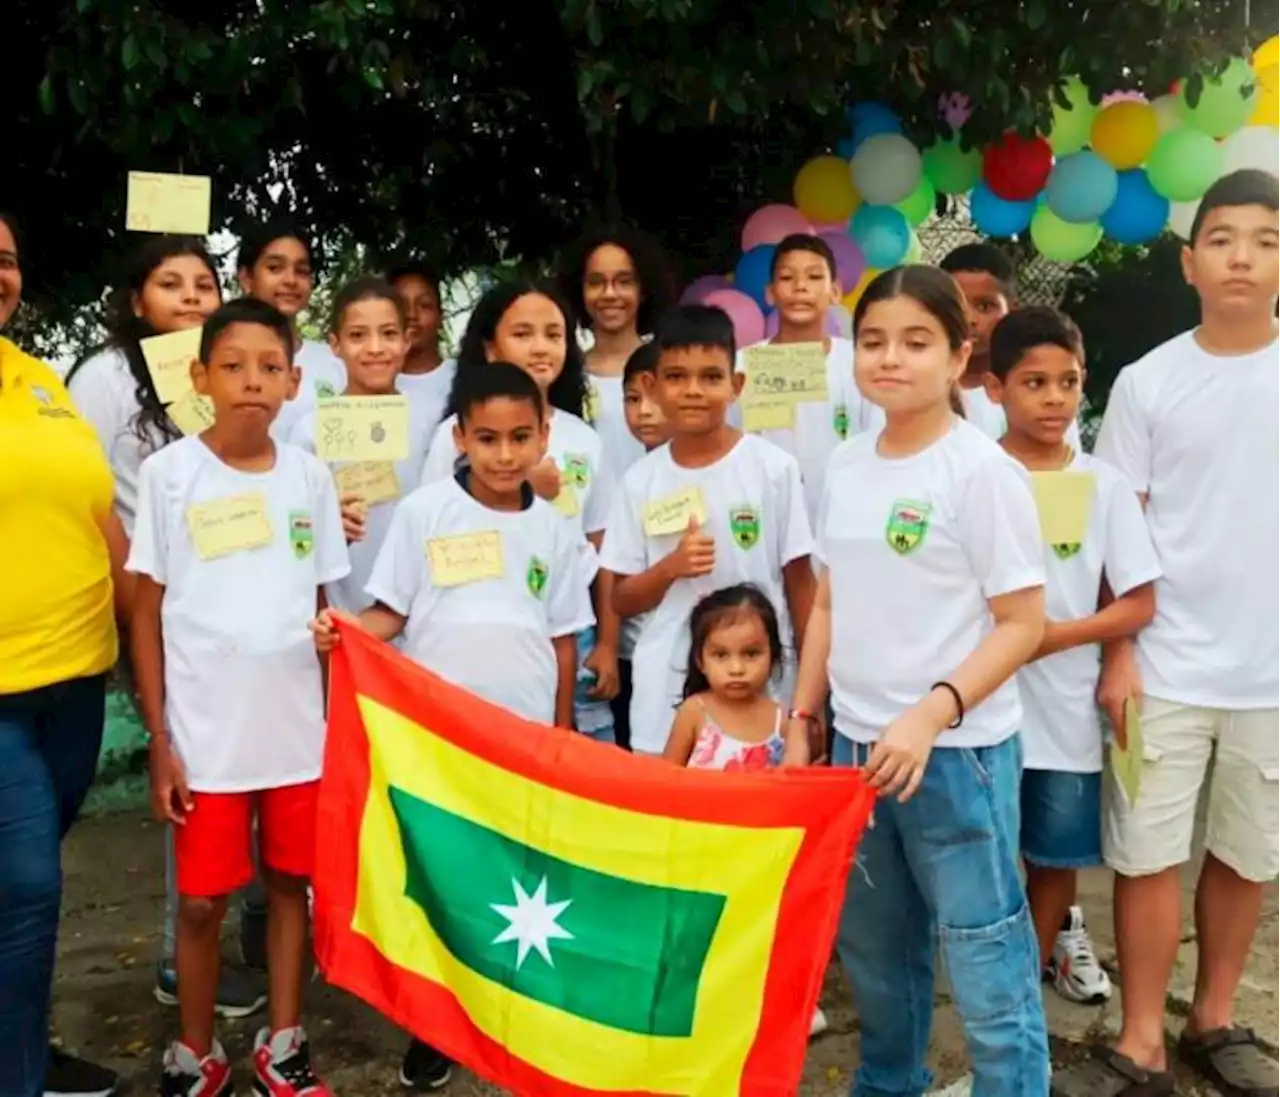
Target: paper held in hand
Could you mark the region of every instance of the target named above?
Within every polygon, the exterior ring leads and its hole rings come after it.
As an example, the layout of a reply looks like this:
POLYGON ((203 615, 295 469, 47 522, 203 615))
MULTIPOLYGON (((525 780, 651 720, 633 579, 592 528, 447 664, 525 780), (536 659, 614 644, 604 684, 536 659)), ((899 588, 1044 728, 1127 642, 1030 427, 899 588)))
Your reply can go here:
POLYGON ((127 177, 126 230, 204 236, 210 232, 211 179, 204 176, 130 171, 127 177))
POLYGON ((139 344, 159 400, 163 404, 173 404, 182 399, 192 388, 190 373, 192 361, 198 357, 202 332, 202 328, 193 328, 142 339, 139 344))
POLYGON ((207 398, 196 393, 194 389, 189 388, 182 398, 169 405, 166 410, 170 419, 185 436, 197 435, 213 426, 215 421, 215 412, 212 402, 207 398))
POLYGON ((387 461, 365 461, 345 465, 333 471, 334 482, 340 496, 356 495, 369 507, 398 499, 402 493, 394 463, 387 461))
POLYGON ((261 492, 251 492, 217 499, 189 507, 186 513, 188 530, 197 553, 202 560, 212 560, 235 552, 257 548, 271 543, 273 534, 266 496, 261 492))
POLYGON ((829 399, 826 358, 822 342, 786 344, 765 344, 744 350, 746 381, 742 398, 744 428, 750 432, 773 429, 788 429, 794 425, 795 407, 799 403, 824 402, 829 399))
POLYGON ((484 531, 475 533, 433 538, 427 541, 426 549, 432 585, 438 587, 454 587, 476 582, 502 578, 505 573, 501 536, 498 531, 484 531))
POLYGON ((1091 472, 1065 470, 1036 472, 1031 473, 1032 490, 1037 504, 1044 543, 1054 545, 1083 543, 1087 531, 1096 487, 1095 478, 1091 472))
POLYGON ((1131 698, 1125 702, 1125 747, 1120 747, 1117 741, 1112 743, 1110 760, 1114 776, 1121 787, 1131 808, 1135 805, 1140 791, 1143 772, 1144 748, 1140 714, 1135 701, 1131 698))
POLYGON ((381 396, 347 396, 323 398, 318 401, 315 417, 315 441, 317 457, 326 462, 401 461, 409 457, 409 405, 407 397, 398 394, 381 396))

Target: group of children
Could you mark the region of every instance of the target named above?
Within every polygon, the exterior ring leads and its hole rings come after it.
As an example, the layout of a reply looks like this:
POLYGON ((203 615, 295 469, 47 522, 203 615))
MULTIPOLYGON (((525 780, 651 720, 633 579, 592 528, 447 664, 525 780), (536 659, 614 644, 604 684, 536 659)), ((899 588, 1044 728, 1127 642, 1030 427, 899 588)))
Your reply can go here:
MULTIPOLYGON (((1046 971, 1064 996, 1086 1002, 1111 994, 1074 904, 1076 869, 1102 863, 1104 737, 1095 702, 1102 645, 1127 642, 1152 621, 1167 548, 1153 545, 1132 476, 1081 450, 1077 424, 1086 361, 1079 330, 1054 308, 1016 308, 1008 260, 987 244, 958 249, 938 268, 911 266, 882 273, 857 300, 851 341, 825 334, 827 308, 840 298, 833 255, 819 237, 791 236, 776 247, 769 295, 779 314, 777 343, 822 344, 827 362, 827 396, 797 403, 791 427, 744 434, 736 406, 752 369, 724 312, 692 303, 670 309, 634 235, 594 239, 569 279, 576 309, 550 284, 513 281, 489 289, 472 315, 454 362, 438 355, 439 286, 417 267, 354 281, 337 295, 327 348, 298 342, 294 319, 310 292, 309 248, 297 233, 271 230, 241 254, 242 299, 222 305, 209 259, 194 242, 158 240, 119 302, 122 338, 71 376, 70 389, 111 454, 137 582, 131 628, 132 671, 150 743, 154 804, 175 835, 176 987, 182 1033, 165 1057, 164 1097, 217 1097, 230 1092, 230 1064, 214 1033, 215 1011, 233 1015, 219 981, 218 934, 229 896, 260 878, 268 911, 269 1024, 254 1043, 255 1091, 273 1097, 323 1093, 300 1022, 315 806, 324 732, 322 659, 338 641, 333 616, 344 613, 434 672, 518 714, 686 766, 731 770, 820 763, 859 767, 883 795, 852 872, 838 943, 862 1019, 856 1094, 923 1093, 936 946, 941 946, 972 1054, 977 1095, 1048 1093, 1050 1070, 1040 985, 1046 971), (317 397, 402 395, 409 399, 409 457, 377 472, 376 498, 315 455, 317 397), (213 403, 213 426, 181 439, 149 384, 137 336, 203 325, 192 385, 213 403), (1095 484, 1085 532, 1079 542, 1044 545, 1028 472, 1087 472, 1095 484), (596 339, 585 358, 575 337, 581 323, 596 339)), ((1241 209, 1264 209, 1275 238, 1275 185, 1230 176, 1204 199, 1191 252, 1213 246, 1213 228, 1241 209)), ((400 1072, 405 1086, 430 1090, 448 1081, 448 1059, 415 1041, 400 1072)), ((1108 708, 1122 738, 1124 697, 1108 708)))

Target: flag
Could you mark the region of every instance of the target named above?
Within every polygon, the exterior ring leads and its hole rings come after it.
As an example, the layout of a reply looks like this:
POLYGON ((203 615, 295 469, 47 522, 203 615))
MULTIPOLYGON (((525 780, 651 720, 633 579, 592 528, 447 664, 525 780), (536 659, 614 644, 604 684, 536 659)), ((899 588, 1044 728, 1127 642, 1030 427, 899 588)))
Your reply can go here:
POLYGON ((811 1019, 830 954, 854 849, 875 797, 855 772, 825 769, 732 773, 690 770, 635 756, 566 731, 533 724, 444 681, 354 626, 340 624, 341 641, 330 660, 330 716, 320 803, 315 891, 316 951, 326 977, 473 1071, 522 1097, 677 1095, 681 1097, 785 1097, 798 1088, 811 1019))

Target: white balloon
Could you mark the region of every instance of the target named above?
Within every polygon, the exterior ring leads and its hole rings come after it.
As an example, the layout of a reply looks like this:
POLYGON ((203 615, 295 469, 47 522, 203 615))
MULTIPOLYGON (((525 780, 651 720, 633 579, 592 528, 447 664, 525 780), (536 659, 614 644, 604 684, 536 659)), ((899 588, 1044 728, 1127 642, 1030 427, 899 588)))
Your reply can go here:
POLYGON ((1246 168, 1260 169, 1276 174, 1280 165, 1280 131, 1268 126, 1248 126, 1237 131, 1225 140, 1223 147, 1223 174, 1246 168))
POLYGON ((921 154, 908 138, 899 134, 879 134, 866 139, 858 146, 851 163, 853 182, 866 203, 876 205, 892 205, 910 196, 919 183, 922 171, 921 154))
POLYGON ((1156 113, 1158 133, 1162 135, 1178 127, 1183 124, 1183 120, 1179 112, 1178 97, 1172 93, 1162 95, 1151 101, 1150 105, 1156 113))
POLYGON ((1186 202, 1175 202, 1170 204, 1168 223, 1171 230, 1184 240, 1189 240, 1194 219, 1200 203, 1199 199, 1186 202))

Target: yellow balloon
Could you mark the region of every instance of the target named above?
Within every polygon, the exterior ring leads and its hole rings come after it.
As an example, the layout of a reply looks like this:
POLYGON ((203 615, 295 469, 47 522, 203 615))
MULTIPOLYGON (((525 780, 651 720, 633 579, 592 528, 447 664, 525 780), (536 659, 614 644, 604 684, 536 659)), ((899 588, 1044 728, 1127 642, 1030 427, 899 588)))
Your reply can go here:
POLYGON ((1091 146, 1096 153, 1118 170, 1135 168, 1144 162, 1152 150, 1159 136, 1158 116, 1149 103, 1129 100, 1112 103, 1097 114, 1091 133, 1091 146))
POLYGON ((1252 126, 1267 126, 1275 128, 1280 127, 1280 93, 1270 90, 1264 90, 1260 96, 1254 113, 1249 120, 1248 124, 1252 126))
POLYGON ((863 273, 856 285, 842 299, 843 305, 853 313, 859 300, 869 284, 882 272, 881 270, 868 268, 863 273))
POLYGON ((793 193, 796 207, 811 221, 822 224, 844 223, 848 220, 859 203, 859 197, 853 183, 849 161, 836 156, 826 155, 813 158, 802 167, 796 177, 793 193))
POLYGON ((1280 93, 1280 65, 1273 65, 1263 68, 1254 70, 1254 74, 1257 80, 1262 93, 1280 93))
POLYGON ((1280 36, 1273 36, 1263 43, 1254 51, 1251 64, 1255 70, 1260 70, 1280 64, 1280 36))

